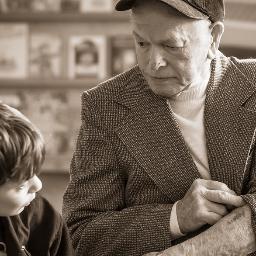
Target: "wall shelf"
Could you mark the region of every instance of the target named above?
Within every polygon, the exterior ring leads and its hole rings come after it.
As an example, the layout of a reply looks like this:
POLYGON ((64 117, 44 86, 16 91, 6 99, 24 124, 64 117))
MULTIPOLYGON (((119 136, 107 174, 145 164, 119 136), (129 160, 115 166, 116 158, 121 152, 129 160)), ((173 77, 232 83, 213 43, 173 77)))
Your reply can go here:
POLYGON ((51 89, 62 88, 79 89, 83 89, 85 90, 93 87, 97 85, 100 81, 96 79, 90 79, 86 78, 86 80, 82 80, 55 79, 0 79, 0 87, 3 88, 34 88, 34 89, 38 88, 42 89, 43 88, 51 89))
POLYGON ((129 14, 124 12, 120 13, 116 12, 110 13, 82 13, 66 12, 68 13, 62 12, 63 13, 49 12, 45 13, 41 12, 17 12, 13 13, 0 13, 0 22, 57 22, 64 22, 66 23, 75 22, 127 22, 129 19, 129 14))

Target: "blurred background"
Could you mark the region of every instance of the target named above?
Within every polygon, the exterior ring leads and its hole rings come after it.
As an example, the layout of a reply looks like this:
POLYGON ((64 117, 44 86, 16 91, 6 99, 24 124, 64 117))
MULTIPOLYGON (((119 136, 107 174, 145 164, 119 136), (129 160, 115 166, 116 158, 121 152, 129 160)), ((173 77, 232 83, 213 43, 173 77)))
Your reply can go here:
MULTIPOLYGON (((0 0, 0 100, 20 110, 32 120, 41 130, 46 140, 47 154, 41 177, 44 184, 42 193, 60 212, 62 205, 62 197, 69 180, 69 167, 80 123, 80 97, 82 92, 115 75, 126 70, 136 64, 136 58, 130 33, 129 16, 127 12, 118 13, 114 11, 115 0, 0 0)), ((227 56, 235 56, 241 58, 256 58, 256 0, 226 0, 226 9, 225 32, 222 40, 221 49, 227 56)))

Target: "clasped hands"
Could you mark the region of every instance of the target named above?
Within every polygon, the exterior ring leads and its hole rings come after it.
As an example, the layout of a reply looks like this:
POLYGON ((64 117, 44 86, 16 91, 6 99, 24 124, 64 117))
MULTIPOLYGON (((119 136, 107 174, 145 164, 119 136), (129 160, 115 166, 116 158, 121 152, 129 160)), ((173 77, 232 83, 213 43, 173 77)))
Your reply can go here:
POLYGON ((222 218, 229 213, 229 211, 235 208, 243 206, 245 204, 242 197, 236 195, 236 193, 232 190, 225 184, 217 181, 211 180, 198 179, 193 182, 190 188, 182 199, 177 203, 177 214, 178 222, 181 232, 185 234, 197 230, 206 224, 214 225, 216 223, 222 218))
MULTIPOLYGON (((240 195, 239 196, 225 184, 220 182, 211 180, 197 179, 193 183, 183 198, 177 204, 176 210, 178 222, 181 232, 185 234, 192 232, 197 230, 206 224, 214 225, 216 223, 226 215, 233 209, 238 207, 242 207, 245 203, 240 195)), ((143 256, 166 256, 170 255, 167 250, 162 252, 155 252, 149 253, 143 256)))

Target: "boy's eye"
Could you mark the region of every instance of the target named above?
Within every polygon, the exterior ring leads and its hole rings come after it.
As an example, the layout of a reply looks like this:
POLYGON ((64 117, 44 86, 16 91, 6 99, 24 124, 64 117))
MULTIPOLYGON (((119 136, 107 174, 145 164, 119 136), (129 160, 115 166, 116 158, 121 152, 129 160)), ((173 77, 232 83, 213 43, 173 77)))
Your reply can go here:
POLYGON ((146 47, 147 45, 148 44, 142 41, 137 42, 137 44, 142 48, 146 47))
POLYGON ((25 185, 20 185, 19 187, 18 185, 18 190, 21 190, 25 188, 25 185))
POLYGON ((22 190, 26 188, 26 182, 22 182, 24 183, 20 183, 17 187, 18 190, 22 190))

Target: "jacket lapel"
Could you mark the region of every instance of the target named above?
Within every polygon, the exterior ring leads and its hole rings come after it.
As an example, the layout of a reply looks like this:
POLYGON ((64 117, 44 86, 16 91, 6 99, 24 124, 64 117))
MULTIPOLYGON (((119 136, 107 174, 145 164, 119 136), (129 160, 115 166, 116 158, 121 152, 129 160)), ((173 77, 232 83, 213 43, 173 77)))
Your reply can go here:
POLYGON ((255 110, 247 109, 245 102, 251 97, 255 90, 255 86, 250 83, 244 75, 237 67, 237 66, 223 56, 222 63, 218 58, 215 67, 215 72, 213 72, 208 89, 205 106, 205 124, 209 166, 211 174, 213 180, 217 180, 225 183, 238 193, 241 193, 244 172, 256 125, 256 117, 255 110), (225 68, 223 68, 223 59, 226 59, 225 68), (223 75, 225 71, 225 77, 223 75))
POLYGON ((164 194, 172 198, 172 200, 177 200, 184 196, 184 191, 187 191, 194 179, 199 178, 199 174, 195 165, 190 155, 177 125, 168 107, 166 100, 156 95, 149 90, 146 82, 141 75, 136 84, 131 88, 126 88, 118 102, 126 105, 130 110, 129 114, 116 130, 118 135, 130 152, 164 194))

